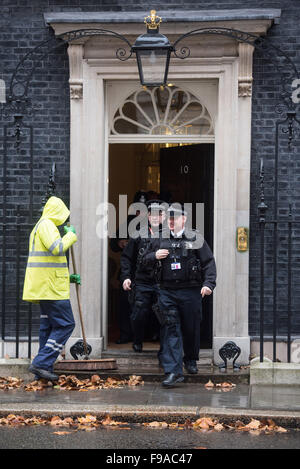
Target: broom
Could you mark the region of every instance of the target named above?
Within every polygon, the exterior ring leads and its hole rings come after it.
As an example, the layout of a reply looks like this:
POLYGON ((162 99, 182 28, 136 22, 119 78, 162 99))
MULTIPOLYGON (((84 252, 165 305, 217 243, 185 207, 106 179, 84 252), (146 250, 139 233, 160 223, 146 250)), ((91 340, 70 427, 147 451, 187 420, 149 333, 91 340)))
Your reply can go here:
MULTIPOLYGON (((117 367, 115 359, 89 359, 89 355, 92 351, 92 347, 88 344, 86 340, 80 296, 79 285, 77 282, 75 285, 80 321, 82 333, 82 340, 78 340, 70 349, 70 352, 74 359, 75 360, 62 360, 56 363, 54 367, 56 371, 91 371, 107 369, 116 369, 117 367), (84 355, 84 360, 78 360, 77 354, 84 355)), ((71 246, 71 254, 73 269, 73 273, 77 275, 77 271, 75 257, 73 246, 71 246)))
MULTIPOLYGON (((86 360, 88 360, 88 355, 92 352, 92 348, 86 341, 85 331, 83 321, 82 311, 80 298, 79 285, 78 283, 75 283, 76 292, 78 307, 81 326, 82 336, 82 341, 78 341, 71 347, 70 352, 73 357, 76 360, 78 360, 76 353, 82 354, 81 351, 81 347, 83 344, 84 358, 86 360)), ((74 274, 77 275, 77 271, 75 257, 74 253, 73 246, 71 246, 71 254, 73 269, 74 274)))

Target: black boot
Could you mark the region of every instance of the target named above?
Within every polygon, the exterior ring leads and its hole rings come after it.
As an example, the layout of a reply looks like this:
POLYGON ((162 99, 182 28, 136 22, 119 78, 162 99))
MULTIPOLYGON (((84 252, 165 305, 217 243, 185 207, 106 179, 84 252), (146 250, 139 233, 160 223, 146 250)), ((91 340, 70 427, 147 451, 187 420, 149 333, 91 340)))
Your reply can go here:
POLYGON ((138 353, 141 353, 143 348, 142 344, 138 344, 134 343, 133 344, 132 346, 134 351, 138 353))
POLYGON ((49 381, 58 381, 59 377, 59 376, 54 373, 41 368, 39 368, 31 364, 28 370, 36 376, 45 379, 49 381))
POLYGON ((185 370, 186 368, 187 373, 192 374, 197 374, 198 372, 197 366, 196 362, 192 361, 194 362, 187 362, 184 364, 185 370))
POLYGON ((169 373, 171 374, 168 374, 164 381, 162 382, 162 386, 167 387, 173 387, 176 383, 180 383, 184 381, 184 377, 181 375, 177 375, 173 373, 169 373))

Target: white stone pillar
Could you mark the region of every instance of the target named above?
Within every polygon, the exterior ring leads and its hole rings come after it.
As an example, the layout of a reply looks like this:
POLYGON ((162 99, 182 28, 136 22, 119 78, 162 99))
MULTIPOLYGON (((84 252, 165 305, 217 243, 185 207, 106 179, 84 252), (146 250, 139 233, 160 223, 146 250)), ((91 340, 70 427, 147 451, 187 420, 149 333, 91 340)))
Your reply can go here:
MULTIPOLYGON (((81 180, 82 176, 81 167, 81 160, 83 149, 83 81, 82 74, 83 44, 71 44, 68 46, 69 66, 70 74, 69 78, 70 90, 70 114, 71 118, 70 123, 70 213, 70 222, 74 225, 78 239, 77 243, 74 244, 73 249, 76 260, 77 273, 81 274, 81 226, 82 222, 81 191, 81 180)), ((73 335, 77 339, 82 336, 79 317, 79 313, 76 295, 75 285, 70 284, 70 297, 76 325, 73 335)), ((69 356, 68 352, 70 347, 74 341, 72 336, 66 345, 66 356, 69 356)), ((71 257, 71 253, 69 250, 69 259, 70 273, 73 273, 73 269, 71 257)))
POLYGON ((226 94, 229 99, 228 106, 229 118, 233 119, 230 136, 234 143, 231 148, 231 155, 227 151, 227 146, 224 147, 222 156, 217 163, 219 170, 216 180, 216 184, 220 183, 224 190, 224 195, 217 197, 218 205, 222 200, 221 205, 217 207, 217 219, 216 236, 221 237, 224 248, 218 244, 221 250, 217 252, 219 277, 214 312, 218 312, 214 320, 214 360, 215 364, 223 363, 218 350, 228 341, 233 341, 241 348, 241 354, 236 363, 245 364, 249 363, 250 345, 250 339, 248 333, 248 283, 249 251, 238 253, 236 245, 236 233, 237 227, 249 227, 251 136, 252 54, 253 56, 253 47, 247 44, 239 44, 238 75, 235 81, 235 88, 232 95, 226 94), (230 258, 234 262, 228 262, 230 258), (231 182, 229 176, 231 172, 231 182))
MULTIPOLYGON (((104 101, 103 80, 99 79, 95 71, 83 61, 83 45, 69 45, 70 72, 71 126, 71 221, 74 225, 78 234, 78 241, 74 246, 76 258, 77 269, 81 276, 82 282, 80 289, 81 303, 85 333, 87 341, 92 347, 91 357, 100 357, 103 346, 103 329, 101 319, 104 315, 102 309, 102 293, 101 265, 106 261, 103 257, 103 241, 97 237, 96 231, 97 217, 96 213, 98 205, 104 200, 103 174, 105 173, 104 162, 105 147, 104 138, 104 101)), ((67 357, 69 357, 69 349, 72 344, 83 337, 79 318, 75 286, 71 285, 71 299, 76 322, 76 328, 66 347, 67 357)))

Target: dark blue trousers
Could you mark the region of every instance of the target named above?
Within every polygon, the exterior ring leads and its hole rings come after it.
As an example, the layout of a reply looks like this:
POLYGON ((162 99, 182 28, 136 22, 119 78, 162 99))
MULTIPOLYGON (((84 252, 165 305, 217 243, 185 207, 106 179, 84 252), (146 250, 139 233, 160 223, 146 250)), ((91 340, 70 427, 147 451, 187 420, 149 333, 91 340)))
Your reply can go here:
POLYGON ((52 371, 54 363, 63 349, 65 344, 71 335, 75 327, 75 323, 72 310, 71 305, 69 300, 40 300, 40 307, 41 312, 40 321, 39 344, 39 350, 32 363, 37 367, 50 371, 52 371))
POLYGON ((135 289, 135 301, 132 309, 131 320, 133 331, 133 339, 134 343, 139 344, 143 343, 146 327, 154 334, 154 332, 159 332, 160 326, 154 312, 153 313, 152 306, 157 302, 158 289, 155 284, 151 285, 147 284, 136 284, 135 289))
POLYGON ((164 369, 165 373, 174 373, 177 375, 183 375, 183 363, 194 363, 199 359, 200 343, 200 325, 202 317, 202 299, 199 287, 195 288, 165 289, 161 288, 159 292, 159 303, 161 311, 165 320, 164 331, 164 336, 161 357, 161 363, 164 369))
POLYGON ((119 293, 119 317, 120 335, 120 339, 126 341, 131 341, 133 336, 131 323, 130 319, 131 311, 131 307, 128 300, 128 292, 123 290, 121 286, 119 293))

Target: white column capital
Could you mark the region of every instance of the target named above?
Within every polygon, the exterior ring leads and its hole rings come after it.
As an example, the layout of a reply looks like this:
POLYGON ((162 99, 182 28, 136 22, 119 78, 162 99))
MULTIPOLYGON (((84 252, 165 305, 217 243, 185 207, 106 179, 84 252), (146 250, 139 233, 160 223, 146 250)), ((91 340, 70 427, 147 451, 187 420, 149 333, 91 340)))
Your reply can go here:
POLYGON ((83 44, 70 44, 68 47, 69 64, 70 72, 69 85, 70 83, 70 99, 82 99, 83 95, 82 63, 83 59, 83 44))
POLYGON ((253 62, 253 56, 254 46, 246 43, 239 43, 238 49, 239 55, 239 61, 238 84, 238 93, 239 97, 252 97, 252 86, 253 78, 252 74, 253 62))

